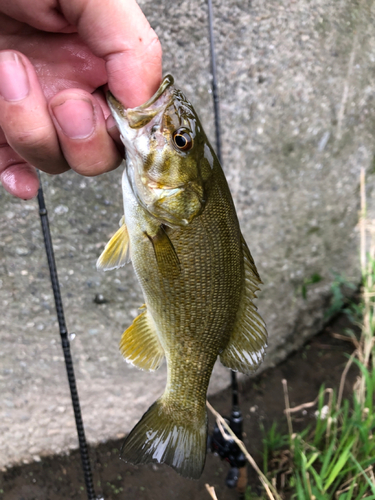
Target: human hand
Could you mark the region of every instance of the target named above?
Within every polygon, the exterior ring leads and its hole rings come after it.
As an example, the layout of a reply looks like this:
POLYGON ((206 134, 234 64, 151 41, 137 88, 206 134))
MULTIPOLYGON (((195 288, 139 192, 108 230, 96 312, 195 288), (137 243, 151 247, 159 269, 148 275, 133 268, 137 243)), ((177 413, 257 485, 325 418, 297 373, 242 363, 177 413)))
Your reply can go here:
POLYGON ((71 168, 83 175, 93 176, 116 168, 122 159, 112 138, 116 133, 101 87, 106 84, 114 95, 127 107, 134 107, 146 101, 158 88, 161 78, 161 46, 155 33, 151 28, 135 0, 37 0, 28 0, 0 0, 0 179, 5 189, 14 195, 28 200, 37 194, 38 182, 35 167, 51 174, 61 173, 71 168))

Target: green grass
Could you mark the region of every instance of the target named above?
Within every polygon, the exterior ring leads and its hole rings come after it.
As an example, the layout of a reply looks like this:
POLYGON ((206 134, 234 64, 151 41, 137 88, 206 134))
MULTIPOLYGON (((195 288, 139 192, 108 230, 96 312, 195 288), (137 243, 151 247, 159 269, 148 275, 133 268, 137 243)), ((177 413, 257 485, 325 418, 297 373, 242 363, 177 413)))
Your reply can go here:
MULTIPOLYGON (((263 471, 271 485, 275 485, 271 492, 266 492, 258 499, 335 500, 346 500, 375 499, 375 478, 374 474, 375 456, 375 422, 374 405, 375 383, 374 349, 375 327, 375 224, 365 219, 364 175, 361 174, 362 216, 360 220, 361 245, 362 295, 361 303, 345 309, 352 320, 361 327, 361 337, 357 340, 352 331, 346 331, 348 338, 352 340, 355 350, 348 362, 347 368, 353 363, 357 364, 359 376, 351 395, 347 398, 342 399, 342 387, 336 389, 326 389, 323 385, 316 400, 316 420, 301 432, 294 433, 292 415, 294 410, 289 408, 288 398, 286 393, 286 410, 289 433, 285 434, 280 433, 275 423, 268 432, 264 432, 263 447, 263 471), (366 254, 368 247, 371 251, 366 254)), ((337 274, 332 287, 332 301, 328 313, 329 317, 345 305, 345 298, 341 288, 348 283, 337 274)), ((313 407, 312 402, 301 407, 313 407)), ((342 378, 342 386, 346 375, 346 370, 342 378)), ((256 498, 249 493, 247 499, 256 498)), ((284 382, 284 390, 288 391, 284 382)))
POLYGON ((355 359, 364 381, 361 398, 358 397, 357 391, 353 391, 351 399, 343 399, 338 407, 337 394, 333 391, 327 404, 326 391, 322 386, 319 395, 315 422, 301 432, 285 434, 280 433, 275 423, 264 436, 263 445, 263 471, 271 482, 276 482, 281 498, 289 498, 301 500, 311 499, 324 500, 336 499, 343 500, 367 498, 375 498, 375 485, 372 467, 375 463, 375 419, 374 410, 375 370, 367 368, 357 359, 355 359))
MULTIPOLYGON (((263 431, 263 472, 229 427, 224 419, 207 403, 208 408, 237 443, 258 475, 263 491, 260 496, 248 487, 244 500, 348 500, 375 499, 375 477, 374 473, 375 457, 375 417, 374 410, 375 376, 375 221, 366 221, 366 211, 364 171, 361 171, 361 188, 360 247, 362 278, 362 303, 348 307, 343 289, 348 286, 348 280, 337 274, 332 285, 332 299, 328 313, 328 317, 344 308, 350 319, 362 329, 359 340, 351 330, 346 331, 347 339, 353 343, 355 349, 349 359, 341 378, 340 387, 336 389, 321 387, 316 400, 296 408, 289 408, 289 398, 287 388, 287 381, 283 381, 288 429, 288 434, 280 432, 275 422, 268 432, 263 431), (302 409, 316 407, 314 421, 299 432, 294 432, 292 415, 302 409), (358 366, 359 376, 350 396, 342 399, 342 391, 348 369, 354 363, 358 366)), ((307 287, 321 280, 320 275, 315 275, 310 279, 304 280, 303 297, 307 297, 307 287)))

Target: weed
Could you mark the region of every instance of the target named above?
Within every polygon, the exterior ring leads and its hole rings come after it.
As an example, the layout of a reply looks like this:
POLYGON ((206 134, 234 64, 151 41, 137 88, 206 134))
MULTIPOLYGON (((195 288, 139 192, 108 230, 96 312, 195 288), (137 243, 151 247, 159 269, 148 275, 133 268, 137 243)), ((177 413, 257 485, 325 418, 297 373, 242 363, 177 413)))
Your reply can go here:
MULTIPOLYGON (((375 232, 375 226, 365 220, 364 177, 363 173, 361 177, 362 215, 360 222, 361 237, 362 297, 361 304, 347 308, 357 323, 361 322, 361 337, 358 341, 351 330, 347 331, 348 338, 353 342, 355 349, 344 370, 338 392, 322 387, 316 400, 290 409, 286 381, 284 381, 285 402, 289 433, 285 436, 279 435, 275 424, 264 438, 264 469, 269 480, 278 486, 278 493, 283 498, 325 500, 358 500, 362 498, 375 499, 375 479, 373 467, 375 463, 375 419, 374 410, 375 376, 373 351, 374 347, 375 321, 375 244, 373 236, 375 232), (315 424, 300 433, 293 433, 292 414, 317 405, 315 424), (357 365, 360 375, 349 399, 342 399, 342 390, 347 372, 352 363, 357 365), (366 254, 367 243, 366 237, 369 230, 371 234, 370 253, 366 254), (289 446, 284 446, 287 437, 289 446), (267 465, 272 463, 272 469, 267 465)), ((355 288, 345 277, 336 274, 332 286, 332 300, 328 315, 332 315, 342 309, 345 302, 344 287, 355 288)))
POLYGON ((315 284, 323 280, 319 273, 314 273, 311 277, 307 278, 304 278, 303 282, 301 286, 301 293, 302 296, 306 301, 307 297, 308 286, 315 284))
POLYGON ((351 307, 347 307, 347 303, 348 301, 346 292, 349 290, 354 290, 358 287, 353 283, 343 274, 333 272, 333 280, 331 284, 331 301, 329 307, 325 313, 325 317, 329 318, 342 311, 346 313, 350 316, 352 312, 351 307))
POLYGON ((245 500, 265 500, 265 498, 262 494, 262 496, 260 496, 255 492, 252 491, 250 486, 248 486, 245 493, 245 500))

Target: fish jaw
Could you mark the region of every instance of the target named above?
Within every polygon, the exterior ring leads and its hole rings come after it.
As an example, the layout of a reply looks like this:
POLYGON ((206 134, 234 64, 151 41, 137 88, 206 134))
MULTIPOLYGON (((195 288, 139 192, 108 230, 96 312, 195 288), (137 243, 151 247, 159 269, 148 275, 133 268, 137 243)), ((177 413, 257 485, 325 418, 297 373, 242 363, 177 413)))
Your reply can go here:
POLYGON ((159 183, 144 171, 144 164, 148 161, 150 150, 150 142, 151 130, 154 129, 153 136, 157 138, 158 147, 154 152, 154 161, 162 162, 162 151, 166 141, 160 130, 162 125, 163 114, 171 102, 173 91, 170 87, 173 83, 173 78, 169 75, 164 79, 160 88, 151 99, 137 108, 127 109, 108 91, 107 96, 107 101, 120 133, 121 140, 125 146, 126 154, 126 166, 127 174, 135 195, 142 206, 149 211, 153 204, 158 200, 174 196, 182 190, 179 186, 166 186, 159 183))
POLYGON ((144 159, 148 153, 150 145, 149 137, 152 128, 157 128, 161 121, 164 113, 166 109, 170 104, 173 97, 173 90, 172 86, 174 82, 172 75, 167 75, 156 93, 145 103, 135 108, 131 108, 125 109, 122 103, 115 98, 111 92, 107 92, 107 100, 111 113, 114 118, 121 135, 121 139, 126 149, 128 155, 132 157, 133 163, 136 156, 140 156, 144 159))

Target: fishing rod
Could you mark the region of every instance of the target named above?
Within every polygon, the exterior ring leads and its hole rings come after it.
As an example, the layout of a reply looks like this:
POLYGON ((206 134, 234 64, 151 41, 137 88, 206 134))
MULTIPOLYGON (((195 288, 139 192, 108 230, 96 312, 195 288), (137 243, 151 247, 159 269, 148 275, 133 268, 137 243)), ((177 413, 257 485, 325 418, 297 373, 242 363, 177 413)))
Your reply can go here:
MULTIPOLYGON (((246 459, 243 453, 230 435, 224 431, 225 436, 216 424, 212 435, 210 441, 211 450, 229 463, 231 467, 226 478, 226 485, 230 488, 236 488, 242 499, 247 485, 247 472, 246 459)), ((223 167, 222 158, 222 151, 219 98, 216 69, 216 62, 213 27, 213 13, 212 0, 207 0, 209 32, 211 69, 212 81, 212 92, 214 112, 216 147, 216 152, 219 162, 223 167)), ((231 416, 226 419, 230 427, 238 438, 242 441, 242 436, 243 418, 239 407, 238 396, 238 386, 236 373, 231 370, 232 404, 231 416)))
POLYGON ((89 457, 87 444, 82 417, 76 381, 70 347, 69 337, 66 325, 59 283, 50 230, 48 215, 45 203, 40 173, 38 172, 39 182, 38 199, 39 211, 46 253, 47 257, 57 316, 68 381, 69 385, 76 426, 82 465, 88 500, 104 500, 98 498, 95 494, 89 457))
POLYGON ((219 161, 222 166, 221 141, 221 134, 220 117, 219 100, 217 80, 216 69, 216 60, 214 43, 213 22, 213 15, 212 0, 207 0, 208 6, 209 37, 210 43, 210 51, 212 83, 212 91, 214 111, 215 128, 216 144, 216 153, 219 161))

